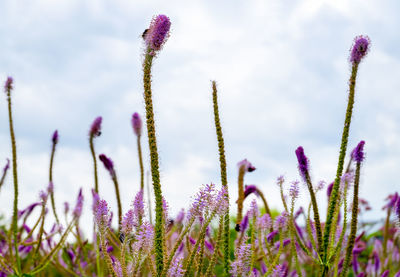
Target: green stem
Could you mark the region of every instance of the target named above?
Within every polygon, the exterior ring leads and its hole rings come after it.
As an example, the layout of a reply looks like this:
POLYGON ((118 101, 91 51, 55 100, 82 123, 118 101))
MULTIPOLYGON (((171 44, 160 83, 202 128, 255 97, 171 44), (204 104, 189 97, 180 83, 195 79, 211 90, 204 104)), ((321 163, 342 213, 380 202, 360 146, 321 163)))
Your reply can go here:
POLYGON ((92 136, 91 135, 89 140, 90 148, 93 160, 94 168, 94 175, 95 187, 95 191, 98 195, 99 193, 98 183, 97 166, 96 154, 95 152, 93 139, 95 138, 92 136))
MULTIPOLYGON (((216 82, 212 80, 212 86, 214 118, 218 143, 219 154, 220 168, 221 180, 222 186, 227 186, 226 160, 225 156, 224 141, 220 121, 218 103, 216 82)), ((230 267, 229 263, 230 257, 230 244, 229 246, 230 240, 230 231, 229 204, 227 211, 224 217, 224 226, 223 243, 224 263, 225 275, 229 277, 229 271, 230 267)), ((229 202, 228 188, 226 191, 227 194, 228 204, 229 202)))
POLYGON ((175 243, 174 247, 170 253, 164 268, 163 275, 165 277, 169 269, 171 263, 174 257, 176 252, 183 240, 185 236, 189 231, 191 227, 194 222, 195 218, 193 217, 188 223, 184 230, 183 231, 180 235, 178 239, 175 243))
POLYGON ((357 162, 356 169, 354 187, 353 203, 352 208, 352 217, 350 229, 350 233, 347 246, 345 260, 344 258, 343 268, 341 273, 340 276, 346 276, 346 275, 350 261, 351 256, 355 242, 356 235, 357 229, 358 204, 359 186, 360 172, 361 162, 357 162))
POLYGON ((238 206, 237 212, 236 227, 236 231, 240 231, 240 227, 239 227, 242 220, 243 207, 244 197, 244 190, 243 186, 244 180, 245 170, 244 166, 241 166, 239 169, 238 182, 238 195, 237 208, 238 206))
POLYGON ((121 230, 122 212, 122 208, 120 196, 119 187, 116 175, 114 175, 112 179, 115 187, 116 196, 117 200, 118 210, 118 228, 119 232, 121 230))
POLYGON ((305 177, 309 191, 310 194, 313 211, 314 218, 316 229, 317 234, 318 252, 321 257, 323 256, 322 239, 322 231, 321 227, 319 214, 318 207, 315 194, 314 191, 311 181, 311 179, 308 172, 306 172, 306 176, 305 177))
POLYGON ((143 161, 142 157, 141 142, 140 140, 141 136, 137 136, 137 142, 138 154, 140 170, 140 188, 143 192, 144 188, 144 174, 143 161))
POLYGON ((265 197, 261 190, 257 188, 256 190, 258 194, 262 200, 262 202, 263 202, 266 213, 271 217, 271 213, 265 197))
POLYGON ((155 235, 155 244, 156 268, 158 277, 162 274, 164 265, 163 257, 164 249, 164 232, 165 226, 163 216, 163 205, 159 169, 159 161, 157 148, 156 137, 152 99, 151 82, 151 70, 153 57, 150 53, 150 48, 145 57, 143 68, 144 74, 143 78, 144 86, 144 96, 146 112, 146 122, 148 134, 148 139, 150 154, 150 158, 152 178, 155 197, 156 212, 155 235))
MULTIPOLYGON (((330 198, 329 204, 323 239, 323 246, 322 253, 324 254, 323 259, 324 264, 325 262, 325 267, 328 267, 327 263, 328 253, 327 249, 329 244, 329 238, 331 230, 334 213, 338 196, 339 187, 340 183, 340 178, 343 172, 343 168, 344 160, 346 154, 349 132, 354 102, 355 89, 356 79, 358 67, 358 63, 354 63, 352 67, 351 77, 349 83, 349 90, 348 103, 345 120, 342 136, 340 151, 336 176, 330 198)), ((326 272, 326 270, 323 271, 326 272)))
POLYGON ((297 251, 295 243, 296 238, 295 235, 296 230, 295 227, 295 220, 293 215, 294 211, 295 198, 293 196, 291 203, 290 215, 289 232, 291 239, 291 248, 292 256, 294 256, 295 262, 295 266, 299 277, 302 277, 301 269, 299 264, 298 259, 297 251))
POLYGON ((18 228, 18 186, 17 163, 17 156, 16 143, 13 125, 12 113, 11 96, 10 94, 11 90, 7 90, 8 111, 9 119, 9 125, 11 141, 12 151, 12 161, 13 171, 14 193, 13 211, 12 222, 12 230, 14 242, 14 248, 18 271, 17 274, 21 273, 21 264, 18 249, 18 234, 17 236, 18 228))
MULTIPOLYGON (((141 136, 139 134, 137 137, 137 142, 138 154, 140 169, 140 189, 144 198, 144 175, 143 162, 142 155, 141 144, 140 140, 141 136)), ((140 213, 139 217, 138 222, 139 220, 139 225, 143 224, 142 223, 142 216, 140 213)))
POLYGON ((221 239, 224 227, 224 218, 225 217, 221 216, 219 222, 219 230, 218 232, 214 250, 213 254, 211 258, 205 274, 204 275, 204 276, 209 277, 212 275, 213 271, 216 261, 218 253, 218 250, 221 243, 221 239))
POLYGON ((151 195, 149 181, 149 171, 147 171, 147 180, 146 184, 147 190, 148 203, 149 215, 150 224, 153 224, 152 217, 152 212, 151 199, 151 195))
POLYGON ((209 218, 205 220, 201 229, 199 233, 199 236, 187 261, 184 268, 186 269, 184 277, 185 277, 189 276, 191 270, 192 264, 193 266, 193 261, 197 253, 197 249, 199 248, 199 245, 202 241, 203 236, 205 236, 207 226, 208 226, 215 215, 216 214, 214 210, 209 217, 209 218))
MULTIPOLYGON (((56 143, 53 143, 50 160, 49 173, 49 182, 52 183, 53 183, 53 174, 52 175, 53 167, 54 158, 56 147, 56 143)), ((55 217, 57 224, 59 224, 59 219, 56 210, 54 196, 54 184, 52 184, 53 188, 50 193, 51 202, 52 206, 53 213, 55 217)))

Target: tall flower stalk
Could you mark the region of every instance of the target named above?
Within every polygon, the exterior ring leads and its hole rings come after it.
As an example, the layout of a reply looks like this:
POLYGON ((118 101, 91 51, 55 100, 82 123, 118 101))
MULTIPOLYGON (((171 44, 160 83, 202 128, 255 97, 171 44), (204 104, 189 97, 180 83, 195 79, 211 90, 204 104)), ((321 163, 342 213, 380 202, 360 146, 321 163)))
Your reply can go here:
POLYGON ((54 192, 53 173, 53 165, 55 152, 57 143, 58 143, 59 139, 58 131, 57 130, 53 133, 52 140, 52 148, 50 160, 49 173, 49 183, 51 187, 51 189, 49 190, 51 201, 52 208, 54 216, 58 224, 59 224, 59 219, 56 210, 54 196, 54 192))
POLYGON ((364 152, 363 150, 365 142, 361 141, 357 146, 352 153, 352 157, 356 162, 356 168, 354 184, 353 200, 352 209, 352 214, 350 230, 350 234, 348 240, 346 251, 346 255, 344 261, 343 268, 340 276, 346 276, 351 256, 355 242, 356 235, 357 229, 358 205, 359 199, 358 194, 359 196, 359 186, 360 174, 361 164, 364 159, 364 152))
POLYGON ((299 146, 295 152, 298 160, 298 165, 300 174, 304 181, 306 183, 310 194, 313 211, 317 234, 318 250, 318 252, 321 256, 322 242, 322 232, 319 214, 318 207, 315 194, 314 189, 312 185, 311 178, 309 172, 309 162, 307 157, 305 156, 303 147, 299 146))
POLYGON ((120 194, 118 181, 115 169, 114 170, 114 165, 112 160, 105 155, 100 153, 99 158, 103 163, 104 166, 109 173, 114 184, 117 202, 118 210, 118 222, 119 230, 121 229, 122 213, 122 208, 120 194))
POLYGON ((157 52, 159 52, 169 36, 169 32, 171 23, 168 17, 164 15, 159 15, 154 17, 149 28, 143 37, 145 41, 146 48, 145 57, 143 65, 143 71, 144 95, 146 114, 146 122, 148 134, 148 139, 150 154, 150 158, 152 178, 155 197, 156 222, 155 223, 155 247, 156 267, 157 275, 159 276, 163 273, 164 262, 165 228, 165 224, 163 216, 163 204, 159 168, 159 162, 156 138, 156 134, 154 120, 154 116, 152 100, 151 79, 151 74, 152 62, 157 52))
POLYGON ((328 249, 329 241, 335 209, 338 209, 337 204, 339 193, 340 178, 343 172, 344 159, 346 154, 349 132, 354 102, 355 89, 357 73, 359 64, 366 55, 369 49, 370 41, 368 37, 359 36, 354 39, 354 44, 351 51, 350 60, 352 67, 349 83, 349 88, 348 103, 342 137, 339 157, 336 175, 330 198, 327 215, 323 239, 323 250, 322 248, 324 266, 322 275, 325 277, 329 268, 328 259, 328 249))
POLYGON ((218 103, 216 82, 212 81, 213 108, 214 112, 214 118, 218 143, 219 154, 220 166, 220 170, 221 180, 222 186, 226 188, 226 196, 228 203, 228 207, 225 214, 223 218, 224 222, 223 243, 223 262, 225 271, 225 275, 228 276, 230 270, 229 266, 230 252, 229 248, 230 238, 230 234, 229 203, 229 197, 227 184, 226 161, 225 154, 224 141, 220 121, 218 103))
POLYGON ((138 155, 140 170, 140 188, 143 192, 144 188, 144 171, 142 154, 141 145, 142 124, 142 120, 137 112, 135 112, 132 116, 132 127, 135 134, 137 138, 137 145, 138 155))
POLYGON ((99 136, 101 135, 101 129, 102 117, 97 117, 93 122, 89 131, 89 143, 93 161, 94 167, 94 178, 95 184, 94 188, 96 193, 99 194, 98 183, 97 165, 96 152, 95 154, 94 143, 94 139, 99 136))
POLYGON ((19 255, 18 250, 18 228, 17 224, 18 218, 18 185, 17 162, 17 153, 15 136, 13 124, 12 110, 11 93, 13 89, 13 77, 8 77, 5 83, 4 88, 7 97, 8 107, 9 125, 11 142, 12 152, 12 164, 13 172, 14 194, 13 209, 12 224, 11 231, 13 235, 14 243, 15 258, 17 263, 18 274, 21 270, 21 264, 19 255))
POLYGON ((240 224, 242 220, 243 215, 243 203, 245 198, 244 183, 244 177, 246 172, 251 172, 255 170, 256 169, 251 163, 246 160, 248 159, 245 159, 238 163, 239 170, 238 179, 238 199, 237 204, 238 208, 237 213, 237 219, 235 228, 239 233, 240 229, 240 224))

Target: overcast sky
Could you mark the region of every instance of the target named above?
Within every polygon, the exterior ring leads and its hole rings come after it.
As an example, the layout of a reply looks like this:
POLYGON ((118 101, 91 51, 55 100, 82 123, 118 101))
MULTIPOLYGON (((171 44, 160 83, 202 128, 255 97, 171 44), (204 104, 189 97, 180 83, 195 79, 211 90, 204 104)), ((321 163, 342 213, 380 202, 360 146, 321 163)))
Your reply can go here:
MULTIPOLYGON (((361 34, 368 35, 372 42, 371 52, 360 65, 349 142, 350 151, 361 140, 365 140, 366 159, 362 170, 361 197, 369 200, 374 210, 366 217, 379 218, 385 196, 399 189, 400 161, 400 51, 399 18, 400 5, 398 1, 334 0, 168 1, 29 0, 24 1, 4 0, 0 2, 0 78, 3 83, 8 75, 14 76, 13 107, 18 149, 21 208, 38 199, 38 192, 47 186, 51 134, 57 128, 60 135, 54 166, 55 199, 60 214, 65 200, 74 203, 79 188, 83 186, 86 199, 84 218, 89 219, 91 202, 90 189, 93 185, 93 167, 88 144, 88 129, 95 116, 103 116, 103 133, 96 141, 97 152, 106 154, 114 160, 122 194, 123 206, 126 211, 139 187, 139 169, 135 138, 129 121, 133 112, 144 114, 142 75, 143 46, 141 35, 153 16, 162 13, 168 15, 172 22, 170 38, 153 65, 153 96, 159 148, 162 189, 173 214, 189 205, 191 197, 201 185, 212 182, 220 185, 217 143, 213 122, 210 79, 218 82, 222 126, 224 134, 232 212, 237 195, 237 162, 247 157, 258 170, 246 175, 245 183, 258 185, 264 192, 271 206, 280 209, 279 191, 275 183, 276 178, 283 173, 288 181, 299 179, 294 151, 301 144, 311 163, 313 181, 331 182, 335 175, 347 97, 350 68, 348 57, 353 38, 361 34)), ((4 93, 0 103, 0 164, 4 165, 7 157, 11 157, 6 100, 4 93)), ((99 168, 101 196, 111 203, 116 213, 116 204, 113 184, 101 164, 99 168)), ((0 212, 10 215, 13 196, 12 179, 10 174, 0 193, 0 212)), ((147 140, 142 141, 146 170, 149 166, 147 140)), ((306 187, 302 186, 300 204, 309 203, 306 187)), ((325 192, 317 197, 323 208, 326 202, 325 192)))

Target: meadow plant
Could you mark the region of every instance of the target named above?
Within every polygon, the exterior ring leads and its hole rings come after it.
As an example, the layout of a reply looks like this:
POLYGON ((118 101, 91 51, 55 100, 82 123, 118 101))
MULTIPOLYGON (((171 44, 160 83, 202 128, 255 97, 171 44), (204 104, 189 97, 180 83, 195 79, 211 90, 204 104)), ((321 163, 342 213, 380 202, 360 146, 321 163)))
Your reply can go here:
MULTIPOLYGON (((187 210, 181 209, 176 217, 171 217, 168 204, 162 193, 151 85, 152 60, 157 57, 169 36, 171 23, 166 15, 158 15, 153 18, 148 29, 143 33, 144 47, 143 76, 145 111, 145 119, 143 123, 138 113, 132 114, 131 123, 136 140, 139 162, 140 179, 129 209, 123 213, 119 186, 115 166, 112 160, 104 154, 96 155, 94 141, 101 133, 102 117, 97 117, 91 125, 89 132, 89 144, 94 166, 94 186, 90 185, 92 193, 93 240, 86 238, 79 225, 84 205, 83 188, 78 191, 74 207, 67 201, 64 205, 64 219, 56 212, 53 167, 56 147, 59 143, 58 131, 54 131, 51 141, 51 150, 48 185, 39 194, 38 200, 19 210, 18 201, 19 186, 18 179, 16 141, 13 124, 11 98, 14 88, 14 80, 9 76, 4 85, 7 100, 12 156, 11 162, 14 192, 13 212, 10 226, 5 222, 0 224, 0 276, 108 276, 121 277, 136 276, 195 277, 212 276, 359 276, 400 276, 400 197, 397 192, 390 194, 382 208, 387 213, 384 222, 364 222, 360 216, 371 209, 367 201, 359 197, 362 166, 365 162, 364 141, 360 141, 353 151, 346 155, 355 94, 355 87, 358 67, 370 49, 370 39, 365 36, 356 37, 350 52, 351 71, 348 102, 335 180, 327 186, 325 196, 325 181, 312 183, 309 159, 300 145, 295 151, 300 179, 307 187, 303 191, 300 181, 287 182, 282 174, 276 180, 283 206, 282 210, 270 209, 267 200, 271 194, 263 194, 263 186, 257 184, 245 185, 245 173, 254 172, 255 168, 246 158, 238 163, 238 194, 236 216, 231 215, 228 188, 224 139, 221 126, 216 81, 211 82, 212 100, 218 148, 221 185, 207 184, 200 187, 187 210), (108 172, 114 184, 118 208, 118 227, 113 226, 113 212, 99 190, 97 159, 101 161, 108 172), (144 196, 144 171, 146 167, 150 168, 155 201, 155 224, 152 223, 150 202, 144 196), (144 122, 146 126, 150 158, 150 164, 146 165, 142 156, 141 139, 144 122), (326 221, 320 217, 322 197, 327 197, 328 204, 326 221), (304 207, 298 206, 298 199, 305 193, 310 196, 310 202, 304 207), (49 223, 50 204, 55 222, 49 223), (344 168, 344 161, 348 155, 348 164, 344 168), (250 208, 246 209, 245 203, 249 203, 250 208), (260 210, 258 200, 263 204, 260 210)), ((10 164, 8 158, 0 178, 0 188, 5 186, 10 164)))

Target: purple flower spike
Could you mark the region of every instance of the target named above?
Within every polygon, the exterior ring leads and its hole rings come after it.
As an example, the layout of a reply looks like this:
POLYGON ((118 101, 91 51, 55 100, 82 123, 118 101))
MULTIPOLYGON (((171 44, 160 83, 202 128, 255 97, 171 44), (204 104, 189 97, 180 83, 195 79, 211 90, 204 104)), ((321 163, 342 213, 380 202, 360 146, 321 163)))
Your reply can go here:
POLYGON ((399 220, 400 223, 400 196, 397 201, 397 203, 395 207, 395 212, 399 220))
POLYGON ((309 167, 309 162, 307 157, 305 156, 303 147, 301 146, 299 146, 296 150, 295 152, 297 157, 298 162, 298 166, 301 177, 306 181, 306 177, 308 173, 309 167))
POLYGON ((6 81, 4 85, 4 90, 6 93, 10 92, 13 88, 13 78, 10 76, 8 76, 6 81))
POLYGON ((67 214, 68 214, 69 210, 69 203, 68 202, 64 202, 64 213, 67 214))
POLYGON ((275 230, 273 231, 266 236, 267 240, 269 243, 273 241, 274 237, 280 232, 277 230, 275 230))
POLYGON ((103 117, 99 116, 93 122, 90 129, 89 134, 90 137, 97 137, 101 135, 101 128, 102 118, 103 117))
POLYGON ((131 233, 133 229, 134 223, 134 212, 131 208, 125 215, 122 220, 122 224, 121 230, 123 234, 127 235, 131 233))
POLYGON ((381 276, 381 277, 385 277, 389 276, 390 271, 389 270, 385 270, 387 271, 384 271, 382 275, 381 276))
POLYGON ((170 19, 165 15, 157 15, 159 16, 154 17, 147 32, 145 36, 145 41, 147 45, 151 50, 155 51, 159 51, 168 38, 171 24, 170 19))
POLYGON ((108 225, 109 220, 110 218, 108 206, 107 202, 104 200, 100 200, 96 208, 96 212, 95 210, 94 213, 95 220, 100 230, 104 230, 108 225))
POLYGON ((327 188, 327 193, 328 199, 330 197, 333 187, 334 183, 333 182, 329 184, 327 188))
POLYGON ((296 199, 299 195, 299 184, 298 186, 299 182, 298 181, 294 181, 291 186, 289 192, 290 197, 294 199, 296 199))
MULTIPOLYGON (((136 219, 141 218, 144 216, 144 209, 143 194, 143 190, 140 190, 136 195, 134 201, 133 200, 134 215, 136 219)), ((137 223, 137 228, 139 222, 135 222, 137 223)))
POLYGON ((103 163, 104 167, 108 170, 112 178, 116 177, 115 176, 114 166, 112 160, 105 155, 100 153, 99 158, 103 163))
POLYGON ((248 226, 249 220, 248 214, 246 214, 243 219, 240 225, 240 230, 241 232, 245 232, 248 226))
POLYGON ((79 218, 81 216, 83 205, 83 199, 82 188, 81 188, 78 195, 76 205, 73 211, 73 214, 75 218, 79 218))
POLYGON ((367 54, 369 50, 370 40, 368 36, 358 36, 354 39, 354 43, 352 47, 350 58, 350 62, 354 64, 358 64, 367 54))
POLYGON ((7 162, 4 168, 3 169, 3 175, 4 173, 5 175, 8 170, 10 166, 10 161, 7 157, 7 162))
POLYGON ((246 159, 243 160, 238 163, 238 166, 239 168, 244 167, 244 170, 247 172, 251 172, 257 169, 246 159))
POLYGON ((254 185, 245 185, 244 195, 244 199, 245 198, 252 193, 255 193, 258 197, 257 187, 254 185))
POLYGON ((55 130, 52 137, 52 142, 54 145, 58 143, 59 137, 58 132, 59 131, 55 130))
POLYGON ((136 136, 141 136, 142 128, 142 121, 138 113, 136 111, 132 116, 132 125, 134 132, 136 136))
POLYGON ((365 144, 365 141, 360 141, 358 145, 356 147, 352 152, 352 157, 357 163, 361 163, 364 159, 364 153, 363 149, 365 144))

